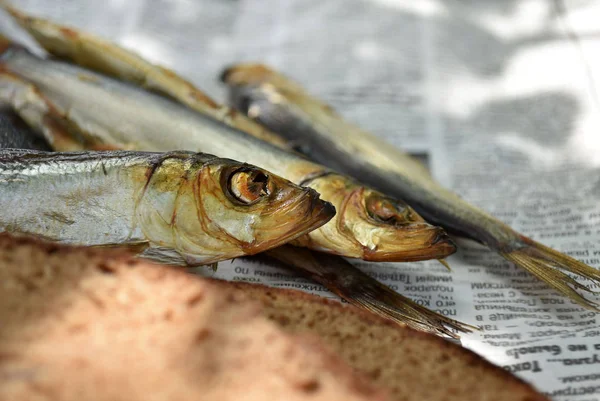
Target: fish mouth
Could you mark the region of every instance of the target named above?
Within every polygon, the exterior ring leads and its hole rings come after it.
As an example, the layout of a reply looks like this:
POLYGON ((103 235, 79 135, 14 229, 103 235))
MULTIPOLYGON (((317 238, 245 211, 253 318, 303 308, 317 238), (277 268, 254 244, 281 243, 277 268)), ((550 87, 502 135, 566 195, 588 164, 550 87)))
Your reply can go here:
POLYGON ((443 229, 424 223, 418 223, 404 228, 402 231, 397 231, 391 235, 383 235, 379 237, 379 241, 375 247, 363 246, 364 252, 364 259, 370 261, 401 262, 410 262, 437 259, 442 259, 456 252, 457 248, 455 244, 443 229))
POLYGON ((285 208, 287 213, 275 215, 275 219, 288 219, 288 216, 303 216, 296 219, 297 223, 293 224, 283 233, 269 234, 269 231, 275 232, 279 230, 281 226, 277 226, 270 230, 263 231, 267 235, 271 235, 276 239, 269 241, 263 241, 253 242, 250 247, 246 249, 246 254, 251 255, 282 245, 310 232, 322 226, 331 220, 336 215, 336 209, 330 202, 320 199, 320 194, 315 190, 308 188, 303 188, 303 192, 293 200, 285 203, 290 206, 285 208))

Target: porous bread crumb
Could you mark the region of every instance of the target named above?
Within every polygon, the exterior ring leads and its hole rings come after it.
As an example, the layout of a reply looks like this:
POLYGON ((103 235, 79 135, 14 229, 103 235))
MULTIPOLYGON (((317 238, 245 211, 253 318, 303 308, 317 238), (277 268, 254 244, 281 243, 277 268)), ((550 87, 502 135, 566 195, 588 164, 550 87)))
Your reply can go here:
POLYGON ((145 400, 385 400, 384 394, 357 375, 336 356, 326 350, 315 336, 287 334, 265 318, 260 305, 209 281, 172 268, 148 264, 117 251, 78 249, 39 243, 29 239, 0 236, 0 400, 55 400, 70 401, 145 400))

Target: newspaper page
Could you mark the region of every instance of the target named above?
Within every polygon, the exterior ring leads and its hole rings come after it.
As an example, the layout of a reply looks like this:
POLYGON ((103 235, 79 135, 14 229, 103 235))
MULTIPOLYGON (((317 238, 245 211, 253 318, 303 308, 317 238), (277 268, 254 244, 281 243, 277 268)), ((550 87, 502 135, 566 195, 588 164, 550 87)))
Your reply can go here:
MULTIPOLYGON (((463 65, 448 71, 449 57, 437 44, 442 33, 436 25, 430 25, 432 64, 430 87, 438 95, 435 107, 440 111, 438 129, 430 132, 433 169, 436 177, 474 204, 481 206, 522 233, 596 267, 600 267, 600 209, 599 196, 600 181, 598 152, 600 145, 597 82, 592 72, 600 60, 592 51, 599 43, 590 33, 588 19, 600 15, 599 5, 591 3, 570 8, 560 2, 555 2, 547 7, 525 13, 529 21, 520 28, 516 18, 496 18, 490 28, 503 38, 503 47, 515 56, 490 61, 489 68, 498 70, 492 77, 474 74, 463 65)), ((530 275, 483 249, 465 244, 458 256, 468 272, 466 290, 473 304, 464 319, 481 324, 485 331, 461 339, 464 345, 532 383, 555 400, 600 400, 600 334, 598 316, 551 291, 530 275)), ((474 19, 473 10, 465 10, 466 18, 474 19)), ((596 292, 599 286, 590 285, 596 292)))
MULTIPOLYGON (((411 153, 426 154, 430 170, 443 184, 526 235, 600 269, 600 110, 597 85, 600 72, 599 1, 535 0, 517 1, 385 0, 243 0, 227 2, 215 0, 111 0, 107 3, 63 0, 19 0, 19 8, 102 35, 180 73, 221 102, 225 94, 217 79, 220 70, 232 62, 263 61, 288 74, 352 121, 411 153)), ((529 382, 556 401, 600 401, 600 316, 555 293, 534 277, 473 241, 458 240, 460 251, 448 259, 452 273, 433 261, 414 263, 370 263, 352 260, 353 264, 391 288, 440 313, 481 327, 482 331, 461 337, 461 344, 529 382)), ((248 257, 220 263, 215 277, 297 289, 336 299, 328 290, 279 265, 248 257)), ((600 300, 595 294, 584 294, 591 299, 600 300)))

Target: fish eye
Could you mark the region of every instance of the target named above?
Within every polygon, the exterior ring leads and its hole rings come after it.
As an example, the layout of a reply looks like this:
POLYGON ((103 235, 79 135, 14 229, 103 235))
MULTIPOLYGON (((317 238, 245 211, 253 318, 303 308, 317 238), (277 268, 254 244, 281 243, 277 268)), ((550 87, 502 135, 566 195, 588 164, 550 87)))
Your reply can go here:
POLYGON ((243 168, 235 171, 229 176, 227 188, 232 197, 240 203, 244 205, 250 205, 256 202, 265 196, 269 195, 268 183, 269 179, 266 174, 259 170, 243 168))
POLYGON ((392 199, 376 195, 372 195, 366 198, 366 208, 370 217, 377 221, 388 224, 401 224, 406 223, 409 217, 410 210, 399 202, 392 199))

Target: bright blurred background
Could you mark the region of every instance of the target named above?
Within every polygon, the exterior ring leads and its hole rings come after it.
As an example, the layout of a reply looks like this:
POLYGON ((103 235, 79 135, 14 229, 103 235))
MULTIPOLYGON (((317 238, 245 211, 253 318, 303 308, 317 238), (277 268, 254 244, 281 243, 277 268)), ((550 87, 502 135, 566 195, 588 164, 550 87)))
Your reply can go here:
POLYGON ((600 3, 588 0, 452 0, 111 0, 101 2, 93 0, 18 0, 18 7, 110 38, 154 61, 175 69, 214 97, 222 100, 224 91, 216 79, 222 68, 230 63, 246 60, 267 62, 304 84, 310 91, 322 97, 349 118, 405 148, 418 153, 430 148, 432 142, 468 136, 472 145, 497 148, 521 168, 548 169, 567 164, 600 166, 599 101, 597 83, 600 76, 600 3))

